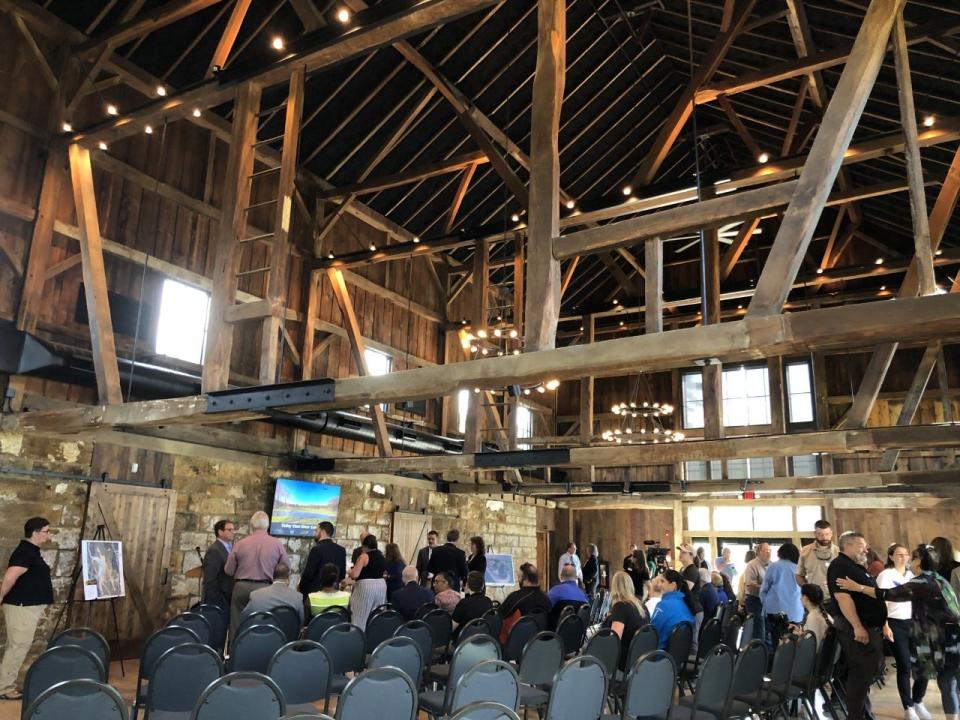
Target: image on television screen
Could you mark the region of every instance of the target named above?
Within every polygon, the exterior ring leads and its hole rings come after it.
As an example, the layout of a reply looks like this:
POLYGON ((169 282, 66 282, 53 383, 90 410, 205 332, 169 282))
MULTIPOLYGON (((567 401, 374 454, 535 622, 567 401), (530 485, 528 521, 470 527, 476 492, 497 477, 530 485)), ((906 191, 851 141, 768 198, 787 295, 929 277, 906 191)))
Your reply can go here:
POLYGON ((310 537, 314 535, 317 524, 323 521, 336 522, 341 489, 339 486, 282 478, 278 478, 276 485, 271 520, 271 533, 278 536, 297 537, 310 537))

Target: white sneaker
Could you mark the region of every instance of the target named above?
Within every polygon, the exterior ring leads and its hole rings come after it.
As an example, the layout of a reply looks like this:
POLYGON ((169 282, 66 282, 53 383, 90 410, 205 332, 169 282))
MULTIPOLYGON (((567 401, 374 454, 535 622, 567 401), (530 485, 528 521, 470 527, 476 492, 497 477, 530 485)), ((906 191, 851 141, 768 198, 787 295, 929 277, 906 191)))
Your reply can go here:
POLYGON ((919 720, 919 716, 915 709, 915 706, 904 709, 904 720, 919 720))
POLYGON ((913 707, 917 717, 921 720, 932 720, 932 715, 925 707, 922 703, 916 703, 913 707))

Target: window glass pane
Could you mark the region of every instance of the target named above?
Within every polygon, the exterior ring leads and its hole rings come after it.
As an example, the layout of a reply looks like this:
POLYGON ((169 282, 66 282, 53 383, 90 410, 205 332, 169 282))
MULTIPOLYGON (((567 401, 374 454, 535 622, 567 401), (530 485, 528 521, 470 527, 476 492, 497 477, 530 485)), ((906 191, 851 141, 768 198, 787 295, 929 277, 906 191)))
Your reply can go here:
POLYGON ((808 362, 796 362, 787 365, 786 370, 789 418, 792 423, 812 422, 814 418, 813 395, 810 380, 810 368, 808 362))
POLYGON ((789 414, 790 422, 797 423, 811 422, 814 420, 812 402, 812 395, 808 393, 802 394, 793 394, 789 395, 789 414))
POLYGON ((727 531, 753 531, 753 515, 752 508, 748 506, 719 506, 714 508, 713 519, 713 529, 720 532, 727 531))
POLYGON ((769 389, 767 369, 763 367, 738 367, 724 370, 723 375, 723 413, 724 425, 733 427, 770 424, 769 389))
POLYGON ((739 368, 723 372, 723 395, 724 399, 731 398, 740 398, 745 397, 747 393, 746 382, 746 375, 743 368, 739 368))
POLYGON ((803 455, 801 456, 794 456, 791 458, 793 471, 791 473, 795 476, 811 476, 819 474, 819 466, 818 457, 814 455, 803 455))
MULTIPOLYGON (((519 405, 517 408, 517 428, 518 438, 525 438, 533 436, 533 416, 531 411, 527 406, 519 405)), ((523 449, 531 449, 531 444, 518 444, 518 448, 523 449)))
POLYGON ((689 506, 687 512, 688 527, 690 531, 706 530, 710 530, 710 509, 706 506, 689 506))
POLYGON ((764 506, 762 507, 752 507, 753 513, 754 530, 761 531, 793 532, 793 508, 790 506, 764 506))
POLYGON ((768 478, 773 477, 774 473, 773 466, 773 458, 750 458, 748 462, 749 464, 749 478, 768 478))
POLYGON ((469 399, 470 391, 466 389, 461 389, 457 395, 458 423, 458 432, 462 434, 465 433, 467 416, 469 404, 469 399))
POLYGON ((746 368, 746 395, 749 397, 769 397, 767 368, 746 368))
POLYGON ((391 357, 384 353, 370 349, 364 349, 364 356, 370 375, 375 376, 379 376, 389 374, 391 367, 391 357))
POLYGON ((747 459, 732 459, 727 461, 727 471, 729 479, 744 479, 748 478, 748 470, 747 459))
POLYGON ((814 527, 815 523, 823 518, 823 511, 821 506, 813 505, 808 506, 801 506, 797 507, 797 529, 802 533, 812 535, 814 531, 814 527))
POLYGON ((701 481, 709 479, 707 468, 707 463, 704 461, 688 461, 684 463, 684 476, 687 481, 701 481))
POLYGON ((770 408, 768 395, 761 397, 751 397, 746 400, 748 422, 745 424, 754 425, 763 425, 770 424, 770 408))
POLYGON ((163 282, 155 348, 157 353, 189 362, 200 364, 202 361, 206 335, 210 299, 209 294, 198 288, 168 279, 163 282))
POLYGON ((791 394, 810 393, 810 380, 809 363, 804 362, 802 363, 791 363, 787 365, 786 370, 788 389, 791 394))
POLYGON ((684 428, 700 428, 704 427, 702 376, 701 372, 693 372, 682 375, 683 414, 684 428))
POLYGON ((746 403, 743 399, 725 398, 723 402, 723 417, 724 425, 728 427, 741 426, 745 426, 749 424, 748 408, 746 403))
POLYGON ((710 461, 710 475, 711 479, 717 480, 722 479, 722 468, 721 461, 717 460, 712 460, 714 461, 710 461))

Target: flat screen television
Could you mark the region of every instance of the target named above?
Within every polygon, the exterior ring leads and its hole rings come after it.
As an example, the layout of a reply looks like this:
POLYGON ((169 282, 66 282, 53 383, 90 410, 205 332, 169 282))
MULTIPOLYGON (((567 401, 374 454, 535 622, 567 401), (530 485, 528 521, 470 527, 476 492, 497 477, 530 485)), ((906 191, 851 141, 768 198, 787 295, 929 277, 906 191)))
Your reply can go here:
POLYGON ((286 537, 313 537, 318 523, 323 521, 336 522, 341 490, 340 486, 278 477, 274 494, 271 521, 271 534, 286 537))

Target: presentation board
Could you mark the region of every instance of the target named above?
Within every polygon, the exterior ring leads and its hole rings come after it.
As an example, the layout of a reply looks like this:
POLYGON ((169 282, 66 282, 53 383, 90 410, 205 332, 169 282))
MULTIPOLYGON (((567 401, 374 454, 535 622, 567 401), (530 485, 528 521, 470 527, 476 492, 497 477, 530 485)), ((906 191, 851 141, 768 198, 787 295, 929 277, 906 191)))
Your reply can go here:
POLYGON ((284 478, 277 479, 271 518, 270 534, 283 537, 314 537, 318 522, 327 521, 336 524, 341 488, 337 485, 317 483, 284 478))
POLYGON ((508 554, 498 554, 486 553, 486 562, 485 582, 488 587, 501 587, 516 585, 516 579, 513 562, 513 556, 508 554))
POLYGON ((125 589, 123 569, 122 542, 102 540, 84 540, 81 547, 82 575, 85 600, 99 600, 125 596, 125 589))

